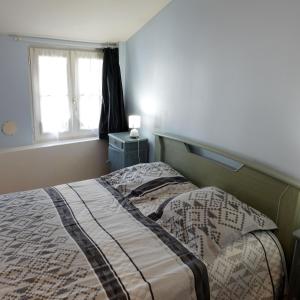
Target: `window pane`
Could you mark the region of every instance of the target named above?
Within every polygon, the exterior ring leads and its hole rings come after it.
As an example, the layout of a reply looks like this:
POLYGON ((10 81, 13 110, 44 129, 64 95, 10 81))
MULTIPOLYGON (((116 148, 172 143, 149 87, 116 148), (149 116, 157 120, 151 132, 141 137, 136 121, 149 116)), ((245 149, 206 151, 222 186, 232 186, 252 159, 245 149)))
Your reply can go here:
POLYGON ((94 57, 89 58, 87 57, 83 57, 78 59, 78 78, 79 100, 79 109, 80 129, 95 129, 99 126, 100 112, 100 106, 102 95, 102 59, 94 57))
POLYGON ((42 131, 45 133, 56 133, 65 132, 69 130, 70 109, 69 108, 68 83, 67 66, 67 57, 45 56, 39 56, 39 80, 40 102, 41 115, 42 131))
POLYGON ((41 115, 42 129, 44 133, 52 133, 56 134, 61 132, 65 132, 69 130, 69 106, 68 101, 69 101, 67 96, 50 96, 40 96, 41 115))

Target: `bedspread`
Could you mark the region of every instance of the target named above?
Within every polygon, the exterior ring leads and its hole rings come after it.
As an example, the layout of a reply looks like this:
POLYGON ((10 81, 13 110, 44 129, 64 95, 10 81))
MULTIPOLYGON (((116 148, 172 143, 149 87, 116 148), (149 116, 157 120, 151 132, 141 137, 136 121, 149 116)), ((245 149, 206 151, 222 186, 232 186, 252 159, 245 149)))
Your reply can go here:
POLYGON ((42 189, 0 196, 0 299, 7 299, 163 299, 209 299, 209 288, 206 266, 173 237, 153 221, 145 216, 106 180, 101 178, 42 189))
MULTIPOLYGON (((214 261, 209 263, 205 256, 202 261, 206 264, 208 271, 211 299, 225 300, 256 299, 281 299, 287 285, 286 281, 287 279, 285 263, 283 252, 278 240, 270 231, 263 231, 252 234, 246 234, 242 238, 223 249, 222 251, 214 261)), ((180 194, 197 189, 199 188, 190 182, 169 166, 160 162, 148 164, 142 164, 117 171, 106 176, 104 178, 132 203, 145 215, 150 215, 158 210, 161 204, 168 200, 180 194)), ((194 253, 195 256, 199 256, 198 253, 194 253)))
POLYGON ((0 299, 167 299, 207 299, 209 290, 211 299, 270 299, 279 298, 284 287, 284 258, 277 240, 270 232, 261 232, 247 235, 225 248, 219 256, 211 263, 197 259, 197 253, 191 253, 187 247, 176 240, 147 216, 154 212, 165 200, 198 188, 165 163, 151 163, 138 165, 117 171, 97 179, 57 186, 52 188, 36 190, 0 196, 0 299))

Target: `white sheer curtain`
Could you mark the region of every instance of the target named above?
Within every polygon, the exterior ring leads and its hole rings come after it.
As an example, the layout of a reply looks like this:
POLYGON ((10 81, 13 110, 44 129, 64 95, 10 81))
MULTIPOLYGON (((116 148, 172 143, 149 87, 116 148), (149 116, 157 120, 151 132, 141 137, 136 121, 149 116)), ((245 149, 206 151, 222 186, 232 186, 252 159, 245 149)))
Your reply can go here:
POLYGON ((70 95, 68 77, 68 71, 69 67, 68 58, 68 51, 53 49, 31 48, 31 59, 33 74, 34 75, 33 80, 34 94, 35 102, 34 100, 36 118, 39 120, 42 133, 60 134, 58 133, 69 131, 71 115, 70 110, 70 95))
POLYGON ((78 109, 79 129, 88 130, 94 130, 98 128, 99 124, 99 119, 101 106, 102 92, 102 53, 94 52, 72 51, 72 61, 74 62, 75 70, 75 97, 78 102, 78 109))

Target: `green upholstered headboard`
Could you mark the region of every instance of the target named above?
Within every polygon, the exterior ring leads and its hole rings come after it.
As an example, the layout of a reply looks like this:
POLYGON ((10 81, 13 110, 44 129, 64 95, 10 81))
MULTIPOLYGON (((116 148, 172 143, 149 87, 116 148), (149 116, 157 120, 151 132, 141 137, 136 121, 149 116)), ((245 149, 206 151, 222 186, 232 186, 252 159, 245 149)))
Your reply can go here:
POLYGON ((237 197, 240 200, 248 204, 262 212, 276 222, 278 229, 275 233, 280 241, 284 251, 288 267, 289 268, 292 258, 294 242, 292 234, 295 229, 300 228, 300 184, 296 181, 279 174, 263 166, 243 159, 219 149, 180 137, 161 133, 155 133, 156 140, 155 151, 156 160, 165 162, 173 167, 199 187, 210 186, 215 186, 221 188, 237 197))

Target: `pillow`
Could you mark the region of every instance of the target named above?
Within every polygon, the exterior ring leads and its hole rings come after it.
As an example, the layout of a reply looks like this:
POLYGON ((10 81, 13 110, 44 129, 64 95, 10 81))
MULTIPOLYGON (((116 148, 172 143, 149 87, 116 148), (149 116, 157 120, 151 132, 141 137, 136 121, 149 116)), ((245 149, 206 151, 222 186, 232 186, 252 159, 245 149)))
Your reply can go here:
POLYGON ((159 224, 181 241, 187 245, 195 255, 209 263, 212 262, 223 248, 250 232, 260 230, 272 230, 277 228, 274 222, 264 215, 255 209, 240 201, 235 197, 216 187, 207 187, 182 194, 170 200, 165 201, 154 216, 159 224))
POLYGON ((176 177, 183 177, 181 174, 168 165, 162 162, 155 162, 151 163, 147 163, 139 164, 121 169, 113 172, 109 174, 100 177, 105 180, 116 189, 125 197, 138 187, 150 182, 161 178, 176 177))

